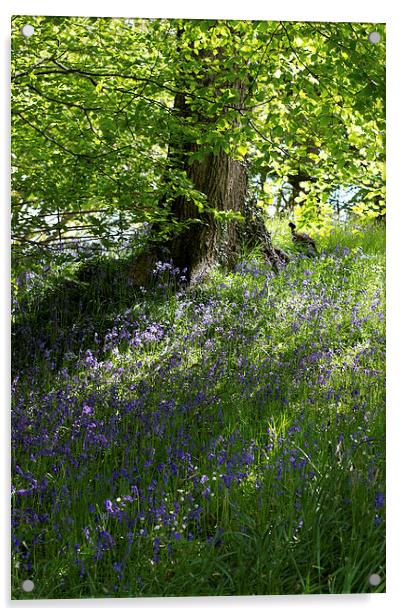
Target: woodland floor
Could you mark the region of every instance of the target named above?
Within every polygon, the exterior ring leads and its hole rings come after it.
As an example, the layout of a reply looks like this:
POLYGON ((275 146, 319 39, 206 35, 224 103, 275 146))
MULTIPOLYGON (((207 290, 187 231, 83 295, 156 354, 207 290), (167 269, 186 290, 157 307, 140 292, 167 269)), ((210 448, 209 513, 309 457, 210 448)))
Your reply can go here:
MULTIPOLYGON (((385 231, 379 224, 355 235, 341 227, 319 242, 320 256, 310 259, 293 253, 291 263, 276 277, 257 253, 246 256, 233 274, 215 271, 208 282, 189 292, 180 288, 180 273, 161 263, 152 290, 137 291, 130 285, 116 261, 103 259, 93 281, 77 281, 77 271, 54 268, 46 278, 35 276, 14 303, 12 414, 12 491, 13 599, 385 592, 385 231), (35 582, 30 595, 20 588, 26 578, 35 582), (379 574, 379 585, 370 585, 370 575, 379 574)), ((275 244, 292 251, 286 231, 278 222, 275 232, 275 244)))

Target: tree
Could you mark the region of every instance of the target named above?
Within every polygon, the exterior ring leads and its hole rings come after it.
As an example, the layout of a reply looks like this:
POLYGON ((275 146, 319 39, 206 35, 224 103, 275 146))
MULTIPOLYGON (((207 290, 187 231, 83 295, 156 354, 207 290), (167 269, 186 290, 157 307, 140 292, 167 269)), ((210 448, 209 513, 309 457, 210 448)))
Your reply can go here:
POLYGON ((13 87, 13 231, 15 245, 20 247, 56 244, 71 236, 95 236, 107 247, 148 223, 149 251, 157 258, 163 245, 178 266, 187 268, 189 279, 204 273, 216 262, 234 263, 242 239, 260 242, 274 265, 278 262, 255 195, 251 189, 251 179, 267 177, 274 189, 263 197, 272 201, 283 184, 302 174, 306 180, 298 184, 296 216, 303 225, 323 226, 331 194, 337 188, 355 186, 365 198, 360 205, 360 216, 381 214, 384 208, 384 26, 368 24, 329 24, 206 20, 166 20, 30 17, 36 33, 27 40, 19 32, 26 18, 13 19, 13 87), (371 45, 366 36, 375 28, 383 37, 378 45, 371 45))
POLYGON ((261 244, 267 257, 277 269, 278 260, 269 235, 261 221, 259 225, 253 224, 252 219, 260 218, 257 210, 251 213, 247 193, 248 174, 245 156, 248 147, 241 146, 243 115, 246 109, 247 99, 252 94, 250 69, 245 58, 234 54, 237 49, 237 36, 248 37, 255 33, 250 23, 214 22, 183 22, 178 29, 177 46, 178 55, 185 58, 177 72, 175 86, 179 92, 175 96, 173 109, 180 121, 185 123, 186 131, 174 131, 169 144, 169 160, 172 165, 182 169, 196 191, 202 196, 201 201, 185 194, 177 196, 172 200, 170 212, 176 221, 185 226, 167 242, 169 251, 174 263, 187 271, 190 280, 200 280, 217 261, 233 267, 244 238, 261 244))

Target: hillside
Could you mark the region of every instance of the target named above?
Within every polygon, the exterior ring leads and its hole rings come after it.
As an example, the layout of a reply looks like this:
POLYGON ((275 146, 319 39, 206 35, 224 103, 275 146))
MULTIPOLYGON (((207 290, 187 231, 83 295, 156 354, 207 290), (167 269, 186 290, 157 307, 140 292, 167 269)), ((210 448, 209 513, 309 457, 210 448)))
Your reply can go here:
POLYGON ((134 289, 122 261, 101 259, 85 278, 79 269, 54 271, 45 279, 37 276, 15 299, 13 332, 12 441, 13 475, 13 597, 22 599, 21 581, 29 577, 35 581, 33 595, 41 598, 383 592, 385 573, 385 229, 377 223, 359 235, 339 227, 319 243, 319 256, 309 259, 295 254, 283 227, 278 222, 275 241, 292 256, 290 263, 276 276, 257 251, 245 255, 232 274, 217 268, 201 286, 189 289, 181 285, 182 272, 160 263, 153 289, 134 289), (369 584, 372 573, 382 578, 377 587, 369 584))

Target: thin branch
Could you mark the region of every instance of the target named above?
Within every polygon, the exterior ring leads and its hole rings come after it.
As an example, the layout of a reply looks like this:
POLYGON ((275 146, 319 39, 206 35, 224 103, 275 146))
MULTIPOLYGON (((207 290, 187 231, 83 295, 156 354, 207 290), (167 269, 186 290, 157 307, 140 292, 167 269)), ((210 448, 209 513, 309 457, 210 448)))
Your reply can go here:
POLYGON ((87 107, 73 102, 55 98, 45 94, 35 86, 29 82, 28 88, 34 91, 42 97, 51 102, 54 102, 63 106, 79 108, 82 112, 96 111, 102 110, 102 107, 87 107))
POLYGON ((93 159, 103 158, 129 149, 133 149, 133 146, 129 145, 120 147, 116 149, 112 149, 107 152, 103 152, 99 154, 95 154, 79 153, 72 150, 65 146, 59 142, 54 138, 34 124, 27 120, 21 112, 15 113, 28 125, 41 135, 47 140, 51 142, 64 151, 70 155, 77 158, 88 159, 93 159))
POLYGON ((31 123, 21 112, 17 112, 17 114, 23 121, 25 123, 32 128, 37 132, 42 135, 45 139, 51 142, 64 151, 69 154, 75 157, 85 156, 84 155, 77 153, 60 143, 55 139, 37 126, 31 123))
MULTIPOLYGON (((273 40, 275 35, 281 24, 279 23, 272 34, 270 38, 266 44, 260 62, 259 60, 257 71, 252 80, 248 88, 248 91, 244 99, 243 104, 247 98, 251 95, 254 85, 256 82, 261 71, 266 54, 273 40)), ((258 105, 253 106, 257 107, 258 105)))
MULTIPOLYGON (((330 98, 334 101, 336 105, 340 105, 335 99, 332 93, 334 88, 325 84, 325 78, 321 75, 314 73, 305 63, 301 58, 298 53, 294 48, 287 30, 283 22, 280 22, 284 30, 289 43, 289 46, 295 56, 300 63, 306 70, 321 86, 324 89, 329 93, 330 98)), ((351 90, 343 85, 343 89, 354 97, 356 93, 351 90)))
MULTIPOLYGON (((63 215, 76 215, 77 217, 89 215, 96 213, 110 212, 110 209, 104 208, 106 209, 83 210, 77 210, 63 211, 63 215)), ((36 218, 43 218, 57 215, 53 212, 54 213, 38 213, 33 216, 36 218)), ((20 204, 16 204, 11 207, 16 207, 20 204)), ((33 219, 30 215, 27 219, 33 219)), ((26 205, 28 204, 23 204, 26 205)), ((23 212, 22 215, 23 217, 23 212)))
POLYGON ((11 77, 13 81, 14 80, 31 74, 35 68, 41 65, 46 62, 54 60, 53 59, 53 57, 49 56, 51 57, 46 57, 39 60, 31 67, 28 70, 17 73, 13 76, 11 77))
POLYGON ((312 77, 320 83, 321 76, 319 76, 312 71, 311 70, 300 57, 294 48, 286 27, 283 22, 280 22, 281 25, 284 31, 288 40, 289 46, 295 56, 302 65, 312 77))
MULTIPOLYGON (((302 161, 299 157, 297 157, 290 153, 287 149, 282 147, 277 144, 275 144, 272 140, 259 130, 252 120, 246 117, 246 121, 261 138, 265 141, 269 143, 275 148, 279 150, 286 156, 296 161, 297 161, 299 165, 302 161)), ((244 116, 244 114, 240 111, 241 115, 244 116)))
MULTIPOLYGON (((175 95, 178 94, 187 96, 195 100, 201 100, 210 103, 215 104, 216 100, 187 91, 177 90, 176 88, 168 86, 166 83, 162 83, 154 79, 146 77, 141 77, 115 72, 103 72, 85 71, 81 69, 76 69, 67 67, 53 59, 53 63, 60 68, 54 69, 44 66, 45 70, 36 71, 35 75, 68 74, 81 76, 90 80, 97 87, 97 82, 92 78, 97 77, 113 77, 126 80, 136 81, 142 83, 154 85, 175 95)), ((224 104, 225 109, 232 109, 239 111, 238 105, 224 104)), ((15 79, 21 76, 21 74, 16 74, 15 79)), ((244 108, 245 111, 249 109, 244 108)))

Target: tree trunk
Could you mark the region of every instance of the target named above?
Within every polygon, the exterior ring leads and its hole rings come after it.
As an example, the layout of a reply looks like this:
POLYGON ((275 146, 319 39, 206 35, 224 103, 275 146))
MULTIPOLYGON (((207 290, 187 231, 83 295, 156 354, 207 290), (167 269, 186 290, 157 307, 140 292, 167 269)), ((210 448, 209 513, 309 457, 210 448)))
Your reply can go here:
MULTIPOLYGON (((206 196, 209 208, 216 211, 218 215, 211 211, 200 212, 195 204, 184 197, 176 198, 171 207, 172 214, 179 223, 198 218, 199 222, 191 222, 177 235, 170 240, 166 245, 175 266, 185 270, 188 281, 194 283, 201 281, 216 263, 232 269, 239 256, 243 241, 252 246, 261 244, 266 257, 277 272, 281 264, 273 248, 270 235, 264 224, 261 211, 248 198, 248 178, 246 162, 233 159, 222 150, 217 154, 209 153, 201 160, 188 165, 182 157, 182 167, 195 188, 206 196), (242 214, 244 221, 219 216, 220 212, 231 212, 242 214)), ((186 151, 196 151, 194 144, 189 144, 186 151)))
MULTIPOLYGON (((170 241, 168 247, 174 264, 182 269, 187 268, 189 280, 195 281, 203 278, 215 263, 220 263, 229 267, 233 265, 240 246, 240 239, 237 221, 219 219, 212 211, 200 212, 195 204, 179 196, 172 205, 172 212, 178 222, 183 223, 190 219, 197 219, 201 222, 192 222, 174 238, 170 241)), ((187 175, 192 181, 194 188, 206 196, 209 208, 222 212, 234 211, 242 214, 247 192, 247 170, 245 164, 237 160, 231 160, 227 154, 221 152, 217 154, 207 154, 202 161, 194 163, 186 169, 187 175)))

